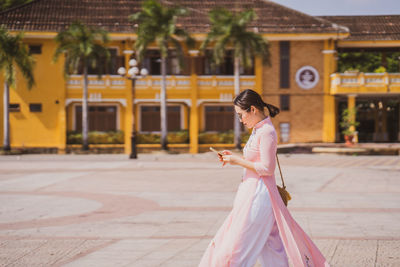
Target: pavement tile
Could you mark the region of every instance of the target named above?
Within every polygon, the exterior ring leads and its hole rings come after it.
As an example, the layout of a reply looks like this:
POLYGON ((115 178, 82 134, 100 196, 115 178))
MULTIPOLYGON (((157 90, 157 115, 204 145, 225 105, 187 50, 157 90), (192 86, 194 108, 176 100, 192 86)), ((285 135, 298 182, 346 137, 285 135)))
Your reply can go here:
POLYGON ((56 196, 38 196, 27 194, 4 194, 0 195, 0 203, 3 203, 0 207, 0 214, 3 214, 0 218, 0 230, 1 228, 1 224, 8 223, 41 219, 56 218, 62 216, 66 216, 87 213, 100 208, 102 204, 95 201, 84 199, 71 198, 56 196))
POLYGON ((69 266, 67 267, 78 266, 128 266, 137 260, 141 258, 155 250, 159 247, 168 242, 168 240, 132 240, 128 239, 126 240, 122 240, 105 247, 78 259, 63 266, 69 266))
POLYGON ((6 266, 15 265, 13 266, 19 265, 20 260, 25 256, 37 250, 48 242, 47 240, 35 240, 18 239, 14 240, 6 240, 0 251, 0 266, 6 266))
POLYGON ((378 243, 377 257, 376 264, 377 267, 389 266, 394 267, 400 266, 400 240, 379 240, 378 243))
POLYGON ((378 240, 340 240, 335 251, 330 263, 332 267, 339 267, 344 266, 348 267, 365 266, 374 266, 376 261, 376 255, 378 240))

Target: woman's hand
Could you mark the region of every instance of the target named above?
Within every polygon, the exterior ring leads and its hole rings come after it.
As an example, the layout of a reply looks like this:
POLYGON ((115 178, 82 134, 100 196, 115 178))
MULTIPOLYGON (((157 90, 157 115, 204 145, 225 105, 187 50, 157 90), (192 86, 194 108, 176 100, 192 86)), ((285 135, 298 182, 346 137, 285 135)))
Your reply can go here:
POLYGON ((232 155, 233 153, 229 150, 223 150, 221 153, 224 155, 232 155))
POLYGON ((231 152, 232 151, 227 150, 223 150, 221 153, 220 151, 218 156, 220 161, 223 162, 222 166, 224 166, 228 163, 232 165, 238 165, 256 172, 255 168, 254 167, 254 163, 250 161, 245 159, 242 155, 236 155, 231 152))
POLYGON ((221 151, 219 154, 218 152, 219 161, 222 162, 223 162, 225 163, 223 163, 222 167, 223 166, 227 163, 225 162, 224 161, 223 158, 225 155, 230 155, 234 154, 230 151, 228 150, 225 150, 221 151))
POLYGON ((241 158, 239 156, 235 155, 234 156, 231 152, 231 154, 227 154, 223 155, 222 159, 223 163, 223 166, 228 163, 232 165, 237 165, 239 162, 241 158))

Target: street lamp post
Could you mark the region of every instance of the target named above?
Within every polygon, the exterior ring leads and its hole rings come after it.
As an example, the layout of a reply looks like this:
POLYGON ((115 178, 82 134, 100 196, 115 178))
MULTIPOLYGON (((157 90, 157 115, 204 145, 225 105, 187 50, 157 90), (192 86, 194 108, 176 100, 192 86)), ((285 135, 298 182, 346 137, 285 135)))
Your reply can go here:
POLYGON ((137 79, 147 77, 148 73, 147 69, 143 68, 140 71, 137 65, 137 61, 134 59, 130 59, 129 62, 129 67, 130 67, 128 71, 123 67, 118 68, 118 74, 132 81, 132 121, 131 142, 131 149, 129 157, 131 159, 136 159, 137 157, 136 142, 136 137, 135 116, 135 83, 137 79))

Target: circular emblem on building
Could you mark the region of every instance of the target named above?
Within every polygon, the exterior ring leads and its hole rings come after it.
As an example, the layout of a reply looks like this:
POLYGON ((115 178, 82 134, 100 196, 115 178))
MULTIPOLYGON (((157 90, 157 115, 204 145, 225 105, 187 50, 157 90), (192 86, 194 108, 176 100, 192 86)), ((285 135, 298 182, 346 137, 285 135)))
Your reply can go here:
POLYGON ((296 72, 296 76, 295 78, 297 83, 302 89, 306 89, 307 90, 312 88, 315 87, 319 80, 319 76, 318 72, 314 67, 310 66, 303 66, 296 72))

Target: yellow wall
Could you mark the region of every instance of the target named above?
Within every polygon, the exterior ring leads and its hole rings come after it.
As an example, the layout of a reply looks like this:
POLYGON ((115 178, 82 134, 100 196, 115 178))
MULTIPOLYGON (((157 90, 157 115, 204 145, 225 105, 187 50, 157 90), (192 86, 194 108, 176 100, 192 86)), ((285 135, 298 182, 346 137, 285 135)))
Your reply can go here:
POLYGON ((58 147, 62 149, 66 146, 63 145, 65 138, 65 115, 64 111, 65 89, 63 74, 63 61, 62 57, 55 65, 51 63, 55 47, 55 43, 51 40, 31 40, 27 39, 25 43, 32 44, 42 44, 42 54, 34 55, 36 62, 34 73, 36 84, 31 90, 28 90, 25 81, 20 73, 17 74, 17 79, 16 88, 10 90, 10 103, 16 103, 20 104, 21 112, 10 112, 10 141, 12 147, 58 147), (42 103, 42 112, 38 113, 33 113, 29 111, 29 103, 42 103))
MULTIPOLYGON (((52 63, 53 55, 57 44, 51 39, 25 39, 26 44, 42 45, 42 53, 33 55, 36 61, 34 72, 36 85, 29 91, 22 76, 18 72, 17 77, 16 89, 10 89, 10 103, 16 103, 20 104, 21 112, 10 112, 10 139, 12 147, 57 147, 61 152, 65 149, 66 143, 66 130, 73 130, 73 104, 81 101, 74 102, 65 107, 65 103, 68 98, 78 99, 82 99, 82 89, 67 89, 66 82, 64 78, 63 70, 64 58, 61 56, 56 63, 52 63), (38 113, 29 112, 29 103, 42 103, 42 112, 38 113)), ((129 80, 125 88, 119 89, 101 88, 97 88, 89 86, 89 95, 93 93, 101 94, 103 99, 129 99, 131 87, 129 80)), ((118 105, 119 111, 119 125, 121 130, 130 132, 131 126, 124 123, 126 120, 126 112, 131 113, 131 109, 122 105, 117 102, 102 103, 106 105, 109 104, 118 105)), ((1 145, 3 142, 3 116, 0 116, 0 129, 1 145)), ((111 47, 118 47, 121 55, 122 53, 122 42, 115 42, 110 44, 111 47)), ((0 108, 3 114, 3 86, 2 88, 0 108)), ((0 78, 1 85, 3 83, 3 72, 0 78)))

